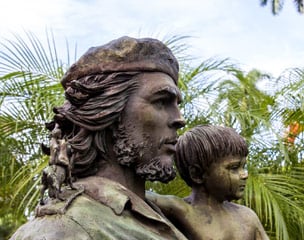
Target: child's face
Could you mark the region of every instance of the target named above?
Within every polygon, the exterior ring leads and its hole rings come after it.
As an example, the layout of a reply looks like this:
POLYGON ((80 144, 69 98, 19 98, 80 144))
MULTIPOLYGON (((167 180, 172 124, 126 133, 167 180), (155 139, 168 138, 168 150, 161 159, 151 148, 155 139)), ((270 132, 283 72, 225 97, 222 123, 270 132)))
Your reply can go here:
POLYGON ((205 185, 206 189, 212 196, 216 198, 220 201, 231 200, 235 200, 239 199, 243 196, 247 178, 248 178, 248 172, 244 169, 246 162, 246 158, 238 156, 231 156, 220 159, 218 162, 213 162, 210 167, 206 173, 206 178, 205 185))

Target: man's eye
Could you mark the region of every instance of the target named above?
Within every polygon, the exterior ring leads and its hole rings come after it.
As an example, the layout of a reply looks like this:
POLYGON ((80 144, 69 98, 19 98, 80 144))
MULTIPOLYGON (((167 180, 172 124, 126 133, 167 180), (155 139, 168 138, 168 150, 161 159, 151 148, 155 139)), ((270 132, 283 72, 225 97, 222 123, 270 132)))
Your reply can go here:
POLYGON ((167 100, 165 99, 158 99, 154 101, 153 100, 153 104, 157 107, 160 108, 164 106, 165 104, 166 106, 167 100))

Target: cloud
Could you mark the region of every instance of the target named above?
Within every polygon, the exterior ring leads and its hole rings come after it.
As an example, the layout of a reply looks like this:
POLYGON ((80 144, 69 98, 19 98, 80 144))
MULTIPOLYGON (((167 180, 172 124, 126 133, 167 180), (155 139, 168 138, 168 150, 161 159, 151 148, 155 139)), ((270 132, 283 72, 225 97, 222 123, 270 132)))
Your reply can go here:
POLYGON ((152 1, 132 0, 125 1, 119 0, 37 0, 11 0, 0 2, 1 13, 0 18, 0 27, 1 37, 10 37, 10 32, 19 33, 23 29, 32 31, 40 38, 45 38, 45 28, 53 29, 56 40, 60 42, 60 50, 65 49, 65 37, 72 45, 77 42, 79 56, 91 46, 103 44, 115 38, 125 35, 140 37, 152 36, 162 39, 166 35, 176 34, 194 36, 189 41, 193 48, 193 55, 203 59, 214 56, 227 57, 238 60, 242 64, 258 68, 267 66, 268 70, 278 72, 277 68, 289 67, 291 63, 299 66, 303 57, 302 43, 304 39, 302 32, 302 26, 304 22, 304 16, 299 16, 293 6, 285 4, 282 13, 276 17, 272 16, 269 8, 261 8, 258 1, 220 0, 209 1, 193 0, 156 0, 152 1), (271 58, 276 65, 270 63, 271 58))

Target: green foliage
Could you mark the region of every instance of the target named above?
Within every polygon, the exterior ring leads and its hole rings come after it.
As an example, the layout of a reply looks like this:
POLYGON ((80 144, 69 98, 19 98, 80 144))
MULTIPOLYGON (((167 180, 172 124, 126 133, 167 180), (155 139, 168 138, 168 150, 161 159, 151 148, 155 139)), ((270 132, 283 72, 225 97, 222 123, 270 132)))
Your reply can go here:
POLYGON ((52 119, 52 110, 54 106, 62 104, 63 100, 63 92, 61 87, 59 81, 64 71, 64 67, 57 56, 55 43, 47 34, 47 49, 32 33, 26 33, 26 41, 19 36, 15 36, 15 41, 8 40, 1 44, 3 50, 0 53, 0 67, 1 71, 0 80, 0 133, 1 163, 0 168, 1 172, 0 183, 2 187, 0 193, 0 203, 1 207, 0 216, 0 225, 3 230, 2 235, 7 237, 6 234, 17 227, 25 221, 36 205, 39 193, 40 173, 47 163, 47 158, 42 156, 40 148, 40 144, 48 141, 47 132, 44 124, 52 119))

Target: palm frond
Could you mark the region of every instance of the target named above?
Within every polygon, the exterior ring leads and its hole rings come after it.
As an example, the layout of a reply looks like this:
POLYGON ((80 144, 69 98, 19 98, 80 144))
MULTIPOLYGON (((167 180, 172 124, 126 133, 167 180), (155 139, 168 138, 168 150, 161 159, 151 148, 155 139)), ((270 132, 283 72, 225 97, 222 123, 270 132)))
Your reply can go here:
POLYGON ((16 223, 24 220, 25 212, 27 217, 32 211, 37 202, 39 191, 39 174, 46 164, 46 157, 43 157, 40 149, 40 143, 48 141, 48 135, 44 124, 52 119, 54 106, 60 105, 64 102, 63 90, 59 82, 65 69, 69 65, 64 65, 57 53, 55 41, 53 35, 47 35, 47 40, 44 44, 32 33, 29 32, 25 34, 26 38, 14 34, 14 40, 5 40, 0 43, 0 134, 0 146, 8 151, 1 151, 1 159, 3 164, 0 168, 2 172, 0 181, 6 189, 3 193, 1 192, 0 198, 4 196, 6 210, 2 213, 10 217, 9 224, 16 223))
MULTIPOLYGON (((291 239, 292 231, 292 225, 288 223, 290 216, 293 219, 300 219, 303 217, 304 211, 302 202, 304 201, 302 183, 297 179, 290 175, 274 174, 251 174, 247 184, 245 201, 246 205, 255 210, 257 214, 263 221, 266 229, 270 231, 276 231, 277 239, 291 239), (292 198, 299 198, 298 201, 293 201, 292 198)), ((304 238, 303 237, 298 236, 300 238, 304 238)))

